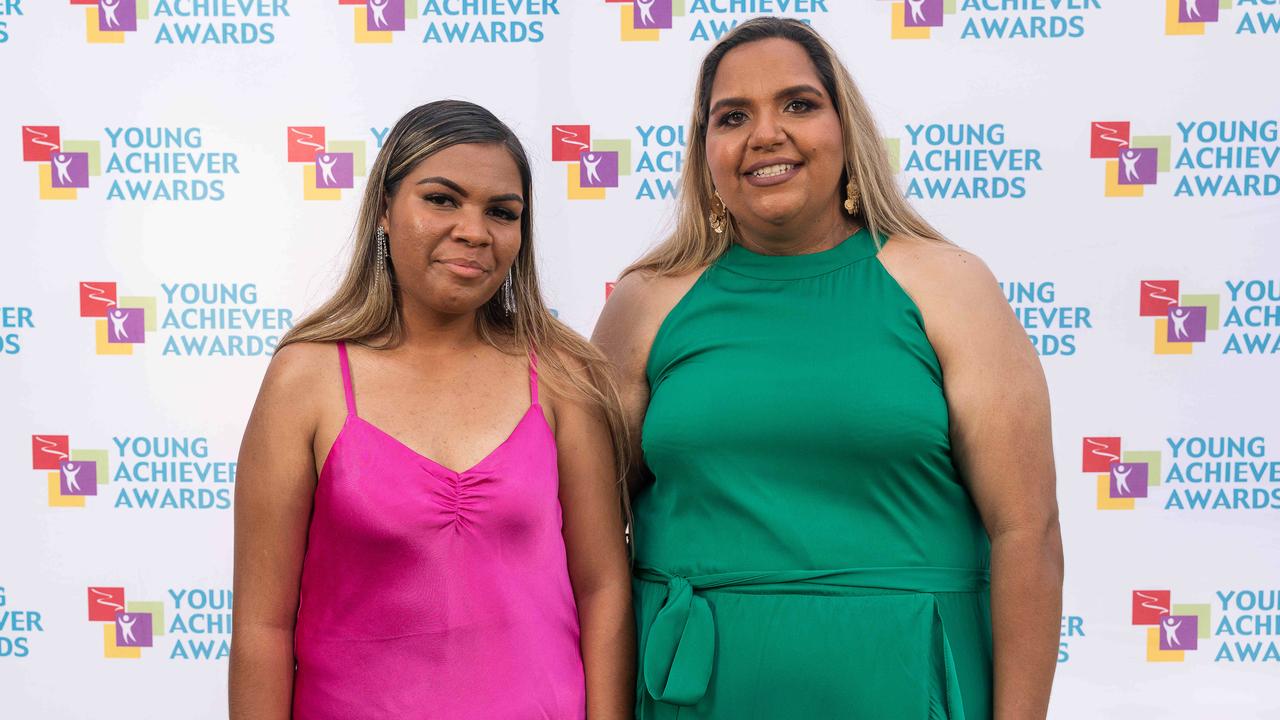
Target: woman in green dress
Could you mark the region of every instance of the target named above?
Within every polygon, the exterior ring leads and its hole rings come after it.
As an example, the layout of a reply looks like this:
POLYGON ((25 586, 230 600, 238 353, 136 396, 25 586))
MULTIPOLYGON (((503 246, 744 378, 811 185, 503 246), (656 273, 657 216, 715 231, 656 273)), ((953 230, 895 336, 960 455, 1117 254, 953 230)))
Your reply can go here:
POLYGON ((639 718, 1044 719, 1057 652, 1062 567, 1047 393, 1037 356, 983 262, 946 241, 907 205, 895 183, 874 122, 844 66, 817 33, 798 21, 763 18, 741 24, 708 53, 698 79, 676 231, 622 275, 597 325, 595 339, 616 366, 642 461, 633 474, 639 718))

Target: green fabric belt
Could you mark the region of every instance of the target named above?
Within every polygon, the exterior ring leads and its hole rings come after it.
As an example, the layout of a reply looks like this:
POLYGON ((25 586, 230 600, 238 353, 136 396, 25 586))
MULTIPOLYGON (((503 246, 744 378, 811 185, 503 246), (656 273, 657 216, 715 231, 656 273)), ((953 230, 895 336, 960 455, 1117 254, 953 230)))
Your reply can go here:
MULTIPOLYGON (((831 570, 722 573, 685 577, 646 567, 636 567, 635 576, 641 580, 667 584, 666 598, 649 628, 642 658, 641 672, 647 691, 655 700, 675 705, 690 706, 697 704, 707 691, 713 666, 716 629, 710 606, 698 591, 746 589, 761 590, 770 585, 822 588, 838 587, 923 593, 980 592, 990 584, 988 570, 935 567, 878 567, 831 570)), ((941 629, 946 678, 948 711, 952 720, 965 720, 950 646, 943 625, 941 629)), ((935 606, 935 622, 942 623, 935 606)))

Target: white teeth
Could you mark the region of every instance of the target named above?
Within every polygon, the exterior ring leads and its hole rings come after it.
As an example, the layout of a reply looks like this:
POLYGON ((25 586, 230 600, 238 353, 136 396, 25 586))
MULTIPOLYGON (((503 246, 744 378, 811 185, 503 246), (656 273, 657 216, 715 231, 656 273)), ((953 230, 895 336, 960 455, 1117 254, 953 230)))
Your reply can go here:
POLYGON ((787 172, 795 166, 791 164, 776 164, 761 168, 753 172, 753 176, 760 177, 767 177, 776 176, 787 172))

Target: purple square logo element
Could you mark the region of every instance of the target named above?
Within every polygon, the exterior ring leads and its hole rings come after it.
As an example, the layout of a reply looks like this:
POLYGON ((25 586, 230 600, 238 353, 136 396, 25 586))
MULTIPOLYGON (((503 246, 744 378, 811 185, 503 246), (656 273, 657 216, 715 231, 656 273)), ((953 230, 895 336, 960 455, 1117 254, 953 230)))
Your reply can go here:
POLYGON ((56 151, 50 154, 51 174, 51 186, 57 188, 89 188, 89 153, 56 151))
POLYGON ((367 28, 371 31, 405 31, 405 0, 366 0, 367 10, 367 28))
POLYGON ((1149 467, 1147 463, 1121 463, 1113 462, 1110 466, 1110 497, 1115 499, 1126 498, 1144 498, 1148 496, 1149 467))
POLYGON ((672 29, 672 0, 633 0, 633 26, 637 29, 672 29))
POLYGON ((152 613, 118 611, 115 616, 116 642, 117 647, 151 647, 153 643, 153 636, 152 613))
POLYGON ((1118 185, 1148 185, 1155 184, 1157 179, 1158 150, 1154 148, 1139 148, 1127 147, 1118 151, 1119 169, 1118 185))
POLYGON ((584 188, 607 188, 618 187, 619 171, 619 157, 617 151, 597 151, 589 150, 581 153, 579 158, 580 168, 580 186, 584 188))
POLYGON ((1160 650, 1196 650, 1198 646, 1198 616, 1192 615, 1168 615, 1161 618, 1159 623, 1160 639, 1160 650))
POLYGON ((107 329, 107 339, 109 343, 140 343, 145 342, 145 311, 141 308, 129 308, 113 307, 106 311, 107 329))
POLYGON ((1179 0, 1179 21, 1184 23, 1191 22, 1217 22, 1219 18, 1219 0, 1179 0))
POLYGON ((322 189, 349 189, 354 187, 354 154, 348 153, 319 152, 315 157, 316 177, 316 187, 322 189))
POLYGON ((99 31, 137 31, 137 13, 136 0, 98 0, 99 31))
POLYGON ((944 0, 903 0, 904 8, 904 26, 909 27, 939 27, 943 26, 944 0))
POLYGON ((1204 342, 1206 338, 1207 318, 1207 308, 1203 306, 1172 306, 1168 312, 1168 321, 1167 342, 1204 342))
POLYGON ((60 462, 60 491, 63 496, 97 496, 97 470, 95 461, 64 460, 60 462))

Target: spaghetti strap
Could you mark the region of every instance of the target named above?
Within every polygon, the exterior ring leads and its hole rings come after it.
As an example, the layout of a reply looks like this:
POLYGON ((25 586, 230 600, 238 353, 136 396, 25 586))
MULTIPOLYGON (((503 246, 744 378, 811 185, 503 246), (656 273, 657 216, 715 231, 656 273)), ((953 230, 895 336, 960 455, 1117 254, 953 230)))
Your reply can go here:
POLYGON ((337 346, 339 355, 342 378, 348 414, 351 416, 358 416, 356 408, 354 391, 351 379, 350 367, 346 345, 344 341, 338 341, 337 346))
POLYGON ((529 356, 531 405, 539 405, 537 366, 537 357, 535 352, 531 351, 529 356))

